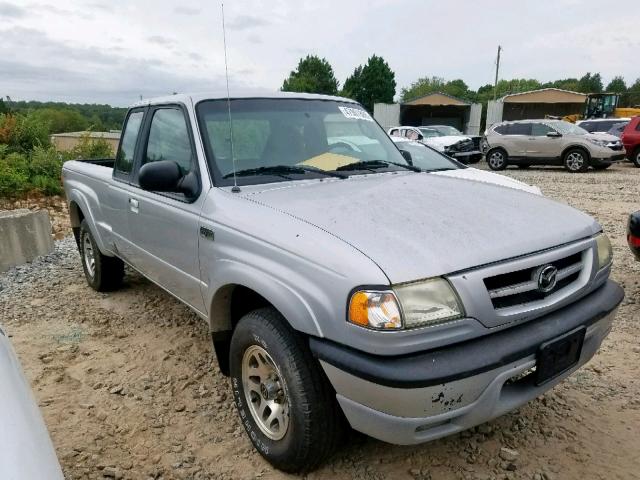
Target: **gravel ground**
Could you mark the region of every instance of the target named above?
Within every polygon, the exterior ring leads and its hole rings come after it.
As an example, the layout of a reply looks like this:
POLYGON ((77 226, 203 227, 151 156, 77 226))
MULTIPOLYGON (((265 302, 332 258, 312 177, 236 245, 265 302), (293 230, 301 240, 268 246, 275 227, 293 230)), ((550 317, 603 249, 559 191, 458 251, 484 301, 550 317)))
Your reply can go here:
MULTIPOLYGON (((236 417, 228 381, 217 372, 206 325, 173 298, 134 272, 128 271, 124 289, 110 294, 95 293, 85 283, 74 241, 68 237, 56 242, 56 252, 0 276, 0 318, 12 339, 40 405, 67 478, 192 479, 296 478, 273 470, 253 449, 236 417)), ((595 358, 567 381, 515 412, 459 435, 415 447, 392 446, 357 435, 347 438, 341 451, 323 468, 305 477, 309 479, 621 479, 640 478, 640 357, 638 315, 640 264, 634 262, 623 241, 627 213, 638 208, 640 171, 624 163, 601 173, 569 174, 559 169, 506 170, 505 174, 541 187, 547 196, 572 205, 596 217, 613 239, 615 258, 613 277, 625 287, 627 297, 618 313, 614 329, 595 358)))

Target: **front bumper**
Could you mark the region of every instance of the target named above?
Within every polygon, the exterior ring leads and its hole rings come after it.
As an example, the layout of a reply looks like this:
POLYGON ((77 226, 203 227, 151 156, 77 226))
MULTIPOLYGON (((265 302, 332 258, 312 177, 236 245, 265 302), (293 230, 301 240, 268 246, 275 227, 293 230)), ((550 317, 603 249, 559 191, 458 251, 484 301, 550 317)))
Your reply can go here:
POLYGON ((584 364, 594 355, 609 332, 617 307, 624 296, 622 288, 609 280, 604 286, 573 304, 527 323, 479 338, 426 352, 392 357, 377 356, 353 350, 329 341, 311 338, 310 345, 336 391, 338 401, 353 428, 373 437, 393 444, 413 444, 425 442, 467 429, 501 415, 529 401, 558 383, 584 364), (539 345, 581 326, 587 327, 580 358, 572 368, 541 386, 535 385, 534 375, 519 377, 536 365, 536 355, 539 345))
POLYGON ((482 158, 482 152, 478 150, 472 150, 474 151, 456 152, 449 152, 446 154, 464 163, 474 163, 478 161, 482 158))

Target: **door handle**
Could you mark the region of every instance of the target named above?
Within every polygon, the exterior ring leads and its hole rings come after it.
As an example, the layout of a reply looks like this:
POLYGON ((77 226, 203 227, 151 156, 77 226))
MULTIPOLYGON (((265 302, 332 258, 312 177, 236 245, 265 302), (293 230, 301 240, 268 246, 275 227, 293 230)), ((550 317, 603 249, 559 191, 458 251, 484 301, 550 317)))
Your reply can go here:
POLYGON ((133 198, 129 198, 129 205, 130 211, 134 213, 138 213, 139 211, 139 202, 138 200, 133 198))

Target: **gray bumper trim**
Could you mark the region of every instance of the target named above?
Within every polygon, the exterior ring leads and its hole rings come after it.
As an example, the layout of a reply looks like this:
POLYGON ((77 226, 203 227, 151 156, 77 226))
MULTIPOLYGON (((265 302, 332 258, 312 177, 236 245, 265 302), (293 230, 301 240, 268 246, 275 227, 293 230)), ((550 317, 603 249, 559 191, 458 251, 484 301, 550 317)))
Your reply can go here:
POLYGON ((443 437, 476 426, 522 405, 553 387, 591 359, 609 332, 615 314, 615 310, 588 328, 579 362, 573 368, 541 386, 534 385, 534 374, 513 382, 506 382, 535 366, 535 355, 530 355, 501 368, 454 382, 425 389, 403 389, 381 386, 354 376, 322 362, 323 367, 336 391, 338 400, 348 420, 353 428, 375 438, 394 444, 407 445, 420 443, 443 437))

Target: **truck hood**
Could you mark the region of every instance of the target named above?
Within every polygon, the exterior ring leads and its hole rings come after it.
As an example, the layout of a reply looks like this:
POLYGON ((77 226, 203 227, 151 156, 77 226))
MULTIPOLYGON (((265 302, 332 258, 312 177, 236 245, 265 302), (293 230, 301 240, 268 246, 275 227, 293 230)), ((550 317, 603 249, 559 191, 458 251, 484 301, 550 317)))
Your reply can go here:
MULTIPOLYGON (((590 236, 601 230, 596 221, 584 213, 541 196, 482 182, 468 181, 425 173, 400 172, 353 176, 346 180, 330 179, 319 181, 280 183, 247 188, 243 187, 244 197, 311 224, 334 235, 361 251, 380 267, 393 284, 446 274, 546 249, 590 236)), ((331 249, 330 244, 316 247, 331 249)))
POLYGON ((508 187, 540 195, 542 194, 539 188, 500 174, 485 171, 470 167, 468 168, 448 170, 430 173, 433 175, 444 176, 481 182, 508 187))

